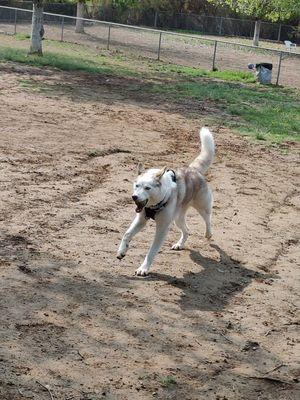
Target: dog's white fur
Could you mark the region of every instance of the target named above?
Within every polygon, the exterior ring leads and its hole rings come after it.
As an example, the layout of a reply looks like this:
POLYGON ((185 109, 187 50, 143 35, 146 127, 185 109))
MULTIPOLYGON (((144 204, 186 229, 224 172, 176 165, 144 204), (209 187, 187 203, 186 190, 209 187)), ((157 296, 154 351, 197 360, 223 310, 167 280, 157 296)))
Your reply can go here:
POLYGON ((163 242, 173 221, 181 231, 181 236, 178 242, 171 247, 175 250, 182 250, 188 237, 188 230, 185 220, 185 216, 188 208, 193 207, 197 210, 204 220, 206 225, 206 238, 211 238, 211 218, 213 198, 212 193, 203 175, 207 170, 213 160, 215 149, 213 136, 207 127, 203 127, 200 132, 201 146, 200 155, 186 168, 180 168, 175 172, 176 180, 174 182, 174 171, 165 168, 161 169, 152 169, 142 172, 140 165, 139 168, 139 175, 134 184, 133 198, 137 205, 137 215, 123 237, 116 256, 120 259, 124 257, 128 249, 131 240, 146 224, 147 220, 144 206, 151 208, 158 204, 167 204, 155 215, 156 229, 155 238, 142 264, 136 271, 136 275, 146 276, 149 272, 151 265, 163 242))

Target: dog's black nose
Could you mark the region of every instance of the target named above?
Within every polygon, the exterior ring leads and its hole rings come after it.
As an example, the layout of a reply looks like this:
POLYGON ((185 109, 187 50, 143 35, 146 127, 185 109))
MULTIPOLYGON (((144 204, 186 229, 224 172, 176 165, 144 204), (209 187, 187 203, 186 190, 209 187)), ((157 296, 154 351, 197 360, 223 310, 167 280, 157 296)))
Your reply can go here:
POLYGON ((138 198, 138 196, 134 195, 132 197, 133 201, 136 201, 138 198))

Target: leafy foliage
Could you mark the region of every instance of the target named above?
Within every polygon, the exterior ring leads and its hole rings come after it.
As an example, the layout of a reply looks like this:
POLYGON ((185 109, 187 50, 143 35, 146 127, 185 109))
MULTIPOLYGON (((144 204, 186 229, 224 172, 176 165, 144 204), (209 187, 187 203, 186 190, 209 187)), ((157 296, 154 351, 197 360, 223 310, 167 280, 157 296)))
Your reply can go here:
POLYGON ((300 0, 208 0, 212 3, 219 6, 227 6, 238 13, 258 19, 264 19, 269 20, 274 22, 280 20, 287 20, 293 17, 300 16, 300 0))

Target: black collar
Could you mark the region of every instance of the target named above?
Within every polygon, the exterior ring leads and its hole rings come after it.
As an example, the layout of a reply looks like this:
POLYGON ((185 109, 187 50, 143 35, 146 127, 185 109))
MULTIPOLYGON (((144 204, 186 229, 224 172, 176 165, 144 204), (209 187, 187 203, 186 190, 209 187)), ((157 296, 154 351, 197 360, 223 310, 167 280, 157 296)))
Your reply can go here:
MULTIPOLYGON (((164 199, 160 202, 154 206, 149 207, 145 207, 145 215, 146 219, 151 219, 155 220, 155 215, 159 212, 164 208, 165 208, 168 203, 170 197, 166 200, 164 199)), ((177 181, 175 171, 173 170, 169 170, 173 172, 172 181, 175 182, 177 181)))
POLYGON ((155 220, 155 215, 163 209, 167 204, 169 200, 169 197, 168 200, 164 202, 164 200, 157 204, 156 206, 152 207, 145 207, 145 215, 146 219, 151 219, 155 220))

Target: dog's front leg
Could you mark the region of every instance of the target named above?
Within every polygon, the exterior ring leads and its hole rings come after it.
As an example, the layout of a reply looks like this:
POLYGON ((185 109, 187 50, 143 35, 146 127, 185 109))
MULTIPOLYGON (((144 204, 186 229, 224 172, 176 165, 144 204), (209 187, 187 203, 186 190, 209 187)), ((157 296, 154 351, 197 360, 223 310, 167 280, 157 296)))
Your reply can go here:
POLYGON ((147 221, 144 211, 142 212, 137 214, 135 218, 131 224, 129 228, 125 233, 120 244, 117 254, 117 259, 122 259, 125 255, 128 249, 130 241, 131 241, 132 237, 138 233, 145 225, 147 221))
POLYGON ((167 234, 171 224, 172 220, 168 215, 165 216, 159 215, 156 222, 156 231, 154 240, 142 264, 136 271, 136 275, 143 276, 148 275, 151 265, 156 255, 160 249, 167 234))

